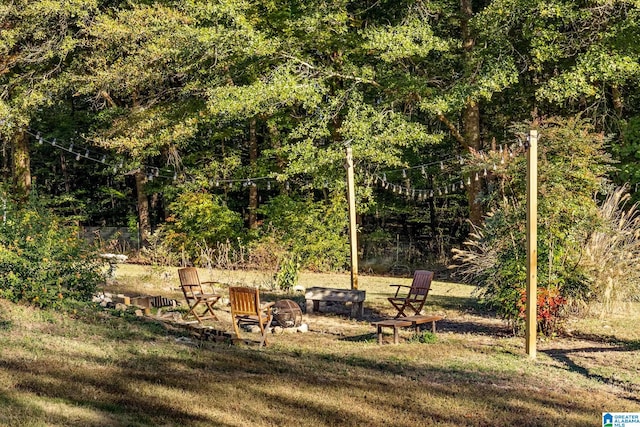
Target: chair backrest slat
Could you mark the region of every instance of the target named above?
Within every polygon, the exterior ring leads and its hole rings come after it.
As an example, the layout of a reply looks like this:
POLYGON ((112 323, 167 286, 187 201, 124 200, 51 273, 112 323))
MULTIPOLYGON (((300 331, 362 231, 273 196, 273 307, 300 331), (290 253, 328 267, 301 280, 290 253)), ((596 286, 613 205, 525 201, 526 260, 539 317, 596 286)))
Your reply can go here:
POLYGON ((417 270, 414 272, 414 276, 409 295, 426 295, 429 291, 434 274, 432 271, 421 270, 417 270))
POLYGON ((232 311, 236 315, 258 315, 260 306, 259 292, 257 288, 241 287, 229 287, 229 299, 232 311))
POLYGON ((198 274, 197 269, 193 267, 187 267, 178 270, 179 280, 180 278, 181 287, 186 298, 193 298, 195 295, 202 294, 202 289, 198 274))

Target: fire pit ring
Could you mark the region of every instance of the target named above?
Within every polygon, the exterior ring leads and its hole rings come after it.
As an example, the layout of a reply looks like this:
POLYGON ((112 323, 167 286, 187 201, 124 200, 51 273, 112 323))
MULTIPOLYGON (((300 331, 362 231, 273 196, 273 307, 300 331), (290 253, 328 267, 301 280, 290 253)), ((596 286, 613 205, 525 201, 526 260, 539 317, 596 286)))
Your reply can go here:
POLYGON ((297 327, 302 324, 302 311, 299 305, 295 301, 289 300, 279 300, 274 305, 272 309, 273 319, 277 322, 279 326, 286 328, 297 327))

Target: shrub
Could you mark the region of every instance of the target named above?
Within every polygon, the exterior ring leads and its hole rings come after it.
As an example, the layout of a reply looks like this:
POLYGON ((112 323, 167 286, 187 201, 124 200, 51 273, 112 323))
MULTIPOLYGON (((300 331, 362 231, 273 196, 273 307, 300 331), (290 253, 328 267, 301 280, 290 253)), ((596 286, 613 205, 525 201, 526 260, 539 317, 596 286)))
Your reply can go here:
POLYGON ((347 226, 344 201, 337 199, 331 203, 313 201, 310 197, 303 200, 296 200, 288 196, 278 196, 271 200, 259 210, 266 217, 264 222, 269 225, 266 229, 267 236, 275 234, 279 240, 288 250, 291 256, 299 257, 300 264, 305 268, 316 271, 324 271, 341 270, 346 266, 349 249, 348 239, 345 233, 347 226))
MULTIPOLYGON (((543 298, 539 305, 539 316, 543 312, 542 332, 553 333, 562 326, 562 319, 569 312, 562 307, 568 304, 587 303, 593 298, 592 288, 594 281, 593 272, 582 262, 587 244, 594 230, 602 230, 603 222, 594 196, 605 189, 606 173, 611 170, 609 157, 604 152, 605 139, 602 134, 594 133, 590 123, 581 119, 550 119, 534 124, 522 124, 515 127, 516 133, 525 134, 532 125, 539 129, 538 192, 538 284, 543 298)), ((526 166, 524 156, 517 156, 503 166, 499 160, 479 156, 474 167, 492 169, 491 164, 501 164, 488 184, 500 190, 486 195, 492 209, 482 225, 474 227, 464 249, 454 251, 455 268, 463 279, 478 286, 478 293, 484 302, 513 324, 515 331, 521 327, 520 308, 521 295, 526 284, 525 210, 526 166)))
POLYGON ((276 288, 289 291, 297 284, 300 265, 297 255, 285 258, 280 261, 278 268, 274 276, 274 283, 276 288))
POLYGON ((610 192, 599 208, 599 214, 603 222, 602 226, 591 234, 586 242, 584 250, 584 256, 580 258, 579 264, 591 281, 591 300, 599 304, 601 318, 613 310, 614 303, 640 299, 640 264, 637 260, 640 256, 640 214, 637 203, 630 206, 625 206, 630 197, 626 187, 618 187, 610 192))
POLYGON ((60 219, 44 208, 32 204, 24 208, 18 209, 8 208, 6 219, 0 226, 0 296, 15 302, 24 302, 40 307, 60 307, 69 300, 88 300, 103 280, 101 272, 104 263, 99 257, 95 249, 79 238, 77 228, 63 224, 60 219))
POLYGON ((201 192, 186 192, 179 195, 177 199, 170 205, 170 210, 174 213, 162 230, 166 245, 168 245, 175 254, 185 254, 182 258, 190 259, 196 264, 200 263, 203 247, 209 248, 214 247, 220 242, 235 241, 242 233, 242 219, 240 215, 227 207, 219 196, 201 192))
MULTIPOLYGON (((550 336, 556 333, 562 325, 563 312, 561 312, 565 307, 567 301, 560 293, 557 288, 538 288, 536 305, 537 321, 538 330, 545 335, 550 336)), ((521 297, 518 304, 519 312, 519 318, 524 321, 526 317, 526 291, 524 288, 521 293, 521 297)))

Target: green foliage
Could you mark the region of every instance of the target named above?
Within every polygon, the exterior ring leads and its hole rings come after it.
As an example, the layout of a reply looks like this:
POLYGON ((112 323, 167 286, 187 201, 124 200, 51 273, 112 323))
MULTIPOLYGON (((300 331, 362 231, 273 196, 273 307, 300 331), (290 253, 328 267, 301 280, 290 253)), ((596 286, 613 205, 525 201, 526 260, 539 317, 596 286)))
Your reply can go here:
POLYGON ((277 271, 274 276, 275 288, 289 291, 297 284, 300 266, 300 263, 297 256, 293 255, 285 258, 281 260, 277 271))
MULTIPOLYGON (((557 296, 558 306, 589 301, 593 296, 591 291, 594 278, 581 264, 587 242, 593 231, 599 229, 603 224, 594 195, 603 190, 604 177, 609 168, 610 159, 603 151, 606 141, 602 134, 594 133, 591 125, 583 119, 548 119, 536 125, 539 130, 538 205, 538 286, 557 296)), ((524 199, 526 183, 524 155, 519 157, 495 172, 492 181, 505 190, 494 198, 492 211, 481 226, 475 228, 464 250, 457 250, 455 255, 461 276, 478 286, 480 294, 488 304, 517 327, 520 319, 518 304, 526 283, 525 216, 526 203, 524 199)), ((557 320, 564 312, 558 308, 548 312, 552 318, 546 318, 545 333, 560 325, 557 320)), ((515 131, 521 134, 532 124, 523 124, 515 127, 515 131)), ((546 307, 544 300, 539 309, 546 307)))
POLYGON ((326 271, 343 269, 346 265, 349 246, 345 231, 347 226, 345 201, 336 197, 331 203, 314 201, 309 197, 303 200, 297 200, 291 197, 282 195, 271 199, 265 206, 261 207, 261 211, 265 216, 265 223, 269 224, 270 229, 269 233, 277 233, 284 245, 288 247, 291 254, 298 257, 302 266, 317 271, 326 271))
MULTIPOLYGON (((214 210, 208 213, 198 198, 192 210, 171 179, 156 178, 143 189, 153 200, 150 224, 163 223, 168 205, 175 221, 164 227, 161 245, 152 244, 154 252, 168 242, 173 254, 196 260, 228 240, 240 250, 236 238, 244 238, 240 216, 247 212, 247 191, 212 184, 218 180, 269 176, 316 194, 308 200, 285 203, 271 189, 258 192, 265 226, 256 232, 261 236, 285 236, 282 246, 300 256, 303 265, 316 269, 342 268, 347 258, 343 201, 335 205, 333 195, 344 192, 344 141, 352 143, 358 172, 400 168, 463 153, 475 132, 485 149, 493 136, 501 143, 507 125, 532 113, 570 115, 579 110, 595 115, 601 128, 615 115, 638 115, 640 8, 637 1, 497 0, 470 3, 470 11, 449 0, 379 3, 334 1, 282 2, 263 0, 249 2, 184 0, 176 1, 14 0, 0 7, 0 138, 10 142, 20 128, 35 128, 62 141, 95 145, 111 159, 115 153, 125 161, 115 180, 106 165, 78 166, 58 148, 44 146, 31 151, 37 184, 61 202, 66 214, 95 223, 123 223, 128 213, 135 214, 131 177, 122 172, 146 169, 144 165, 176 170, 177 179, 189 176, 187 186, 221 194, 213 199, 214 210), (479 105, 479 125, 475 129, 467 108, 479 105)), ((444 246, 457 243, 468 228, 459 226, 468 210, 464 197, 442 197, 422 205, 374 190, 366 184, 357 186, 358 209, 365 222, 375 214, 387 228, 402 225, 403 230, 427 231, 444 246)), ((557 251, 556 241, 581 246, 564 227, 590 203, 572 197, 547 205, 551 261, 555 265, 576 261, 568 252, 557 251)), ((621 181, 639 182, 633 121, 629 119, 618 154, 621 181)), ((586 182, 579 171, 571 180, 545 182, 549 190, 571 195, 586 182)), ((556 162, 558 170, 571 170, 574 165, 556 162)), ((364 173, 357 173, 358 184, 365 183, 364 173)), ((496 209, 498 198, 486 202, 496 209)))
POLYGON ((64 224, 48 210, 33 204, 20 209, 8 208, 6 220, 0 226, 0 296, 15 302, 23 302, 40 307, 60 307, 71 300, 88 300, 103 280, 100 270, 103 264, 94 248, 79 239, 76 228, 64 224))
POLYGON ((418 333, 416 333, 410 337, 408 341, 412 343, 433 344, 437 342, 437 335, 430 331, 425 331, 418 333))
MULTIPOLYGON (((623 126, 621 140, 613 142, 613 153, 616 159, 620 161, 620 165, 617 172, 617 178, 620 183, 627 183, 634 188, 640 183, 640 116, 633 116, 626 121, 623 126)), ((640 195, 636 195, 637 200, 640 195)))
POLYGON ((194 260, 199 259, 200 249, 199 245, 211 246, 215 247, 216 243, 231 240, 235 240, 242 235, 242 220, 238 213, 232 211, 224 204, 219 196, 201 192, 185 192, 180 194, 170 206, 170 210, 173 214, 163 229, 166 243, 178 253, 185 252, 194 260))

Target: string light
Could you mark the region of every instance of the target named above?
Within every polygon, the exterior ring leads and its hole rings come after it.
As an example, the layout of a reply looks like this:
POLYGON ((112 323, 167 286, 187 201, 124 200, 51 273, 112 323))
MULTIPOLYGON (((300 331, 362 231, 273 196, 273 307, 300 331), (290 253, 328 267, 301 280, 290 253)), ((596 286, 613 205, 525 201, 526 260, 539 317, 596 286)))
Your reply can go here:
MULTIPOLYGON (((423 190, 415 188, 411 189, 411 182, 407 187, 390 183, 387 179, 387 172, 400 172, 403 180, 409 178, 408 172, 414 169, 418 169, 425 180, 429 178, 426 166, 431 165, 439 165, 440 169, 444 171, 453 169, 445 166, 445 162, 452 158, 450 158, 427 164, 423 164, 416 166, 407 167, 393 171, 384 171, 379 174, 374 174, 370 181, 374 183, 379 183, 382 188, 388 190, 390 186, 393 193, 407 196, 420 201, 427 198, 428 193, 430 198, 437 191, 438 195, 453 193, 458 190, 465 190, 465 185, 470 188, 472 180, 479 181, 481 172, 485 178, 489 175, 486 167, 468 174, 466 178, 460 177, 453 182, 454 175, 447 174, 449 183, 441 186, 423 190)), ((509 157, 514 157, 516 144, 511 145, 505 144, 500 144, 497 150, 494 150, 495 155, 488 154, 483 151, 476 152, 471 149, 471 153, 476 155, 483 159, 490 159, 496 155, 500 155, 500 165, 506 164, 507 152, 509 157)), ((461 165, 465 164, 465 157, 458 155, 453 158, 461 165)), ((495 160, 491 166, 494 171, 498 170, 495 160)))
MULTIPOLYGON (((390 184, 387 178, 387 172, 400 172, 403 179, 409 178, 409 171, 417 169, 425 179, 429 178, 427 167, 439 165, 441 171, 452 168, 445 167, 445 163, 454 160, 460 165, 464 165, 466 159, 461 155, 457 155, 432 162, 404 168, 393 171, 383 171, 382 175, 366 173, 367 181, 380 184, 385 189, 389 189, 390 185, 394 193, 409 196, 420 201, 428 196, 433 197, 436 189, 440 196, 443 188, 445 193, 449 195, 449 186, 451 186, 451 191, 455 191, 458 186, 460 190, 464 189, 464 180, 460 179, 459 186, 451 182, 441 187, 422 190, 414 188, 410 182, 405 186, 390 184)), ((271 191, 271 176, 263 177, 215 180, 215 186, 219 187, 221 182, 228 183, 231 189, 234 183, 242 183, 243 187, 251 186, 256 187, 259 180, 267 180, 266 189, 271 191)), ((155 177, 163 176, 159 167, 142 165, 142 169, 147 171, 150 182, 155 177)), ((94 161, 106 164, 108 158, 104 155, 92 159, 90 151, 87 147, 84 151, 84 157, 94 161)), ((47 142, 54 147, 58 146, 55 138, 50 142, 45 140, 39 132, 35 136, 39 143, 47 142)), ((502 154, 506 150, 511 158, 515 153, 506 145, 500 144, 498 153, 502 154)), ((68 148, 60 147, 76 155, 76 161, 82 157, 81 151, 75 152, 73 142, 68 148)), ((113 172, 117 173, 118 169, 122 169, 125 161, 121 159, 117 166, 113 164, 113 172)), ((171 175, 166 178, 177 179, 177 171, 173 170, 171 175)), ((479 170, 473 174, 475 181, 479 181, 479 170)), ((476 153, 483 159, 486 155, 482 150, 476 153)), ((471 174, 466 177, 467 186, 471 184, 471 174)), ((285 181, 285 187, 288 192, 290 188, 289 181, 285 181)), ((488 176, 487 169, 483 168, 482 172, 484 177, 488 176)), ((504 156, 501 156, 500 164, 505 164, 504 156)), ((494 171, 498 170, 495 161, 492 166, 494 171)), ((519 145, 522 146, 522 140, 518 140, 519 145)), ((325 180, 325 189, 329 184, 325 180)))
MULTIPOLYGON (((120 160, 118 164, 113 164, 109 165, 107 162, 107 154, 97 155, 92 158, 90 149, 86 147, 76 147, 76 143, 72 142, 66 147, 58 142, 56 137, 49 141, 43 137, 41 132, 37 131, 35 134, 29 130, 25 132, 36 138, 36 139, 41 146, 45 142, 53 147, 63 150, 75 156, 75 160, 78 161, 83 157, 89 160, 111 166, 114 174, 115 174, 124 167, 124 160, 120 160)), ((173 170, 170 171, 170 175, 161 174, 161 168, 143 165, 142 164, 141 169, 148 170, 150 174, 153 174, 157 177, 170 178, 177 179, 177 171, 173 170)))

